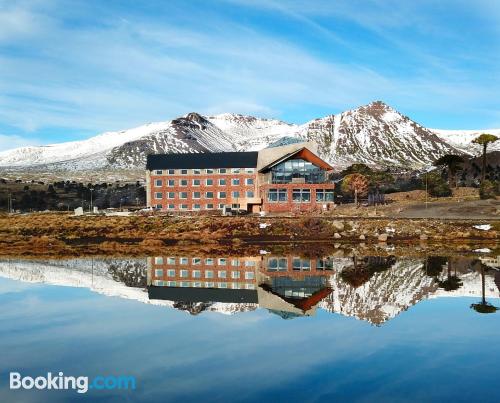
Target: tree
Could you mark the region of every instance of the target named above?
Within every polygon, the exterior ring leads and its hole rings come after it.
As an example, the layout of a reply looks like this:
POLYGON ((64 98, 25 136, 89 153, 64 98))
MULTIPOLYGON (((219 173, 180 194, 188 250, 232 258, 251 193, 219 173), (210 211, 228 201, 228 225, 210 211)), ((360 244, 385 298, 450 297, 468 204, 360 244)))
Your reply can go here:
POLYGON ((483 146, 482 159, 482 170, 481 181, 482 183, 485 179, 486 173, 486 158, 487 148, 490 143, 492 143, 496 142, 499 138, 496 136, 491 134, 483 133, 472 141, 472 143, 478 144, 483 146))
POLYGON ((482 298, 480 302, 471 304, 471 308, 475 310, 476 312, 481 313, 495 313, 498 309, 498 308, 487 302, 485 294, 485 270, 486 266, 482 263, 478 262, 480 265, 481 281, 482 285, 481 290, 482 288, 482 298))
POLYGON ((343 179, 341 187, 342 191, 346 193, 350 193, 354 195, 355 203, 357 206, 358 200, 358 195, 362 195, 367 191, 368 187, 368 179, 362 174, 355 173, 346 176, 343 179))
POLYGON ((481 184, 479 190, 480 199, 495 199, 498 192, 498 185, 493 182, 489 180, 483 180, 481 184))
POLYGON ((456 187, 456 173, 461 167, 464 162, 464 160, 461 156, 452 154, 446 154, 441 157, 434 162, 434 166, 446 166, 448 171, 448 181, 450 188, 456 187))
POLYGON ((428 185, 428 192, 430 196, 437 197, 444 197, 451 196, 452 192, 447 182, 443 180, 439 172, 434 171, 426 174, 428 178, 426 178, 428 185))

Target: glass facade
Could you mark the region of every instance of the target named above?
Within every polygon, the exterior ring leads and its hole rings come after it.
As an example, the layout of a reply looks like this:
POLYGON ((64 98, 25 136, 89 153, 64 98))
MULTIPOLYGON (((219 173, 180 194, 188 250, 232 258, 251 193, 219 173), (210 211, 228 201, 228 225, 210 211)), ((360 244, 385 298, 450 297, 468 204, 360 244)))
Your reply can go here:
POLYGON ((326 180, 326 176, 325 171, 310 162, 300 159, 293 159, 282 162, 271 168, 271 180, 273 184, 290 183, 296 178, 304 179, 304 183, 324 183, 326 180))

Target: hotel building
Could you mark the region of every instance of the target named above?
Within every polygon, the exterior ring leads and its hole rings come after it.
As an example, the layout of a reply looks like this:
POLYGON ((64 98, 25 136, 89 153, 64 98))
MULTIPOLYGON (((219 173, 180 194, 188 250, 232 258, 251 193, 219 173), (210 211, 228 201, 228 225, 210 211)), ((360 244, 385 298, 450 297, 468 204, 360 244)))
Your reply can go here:
POLYGON ((148 155, 146 168, 147 202, 148 206, 165 211, 178 212, 215 210, 229 207, 254 213, 263 212, 281 212, 327 210, 333 205, 334 195, 334 184, 329 178, 333 168, 316 154, 316 146, 311 143, 299 143, 285 146, 265 149, 258 152, 190 153, 178 154, 164 154, 148 155))

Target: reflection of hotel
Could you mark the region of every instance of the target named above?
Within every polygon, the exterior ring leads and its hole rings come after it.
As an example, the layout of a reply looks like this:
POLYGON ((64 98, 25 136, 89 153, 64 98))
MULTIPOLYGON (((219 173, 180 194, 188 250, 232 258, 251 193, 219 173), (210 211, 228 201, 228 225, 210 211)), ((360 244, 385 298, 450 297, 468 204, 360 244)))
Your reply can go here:
POLYGON ((188 302, 207 302, 211 301, 228 302, 253 302, 282 316, 312 315, 317 304, 331 292, 326 273, 333 270, 333 262, 332 258, 313 259, 294 256, 259 256, 234 258, 228 257, 159 256, 148 259, 148 291, 151 299, 164 299, 188 302))

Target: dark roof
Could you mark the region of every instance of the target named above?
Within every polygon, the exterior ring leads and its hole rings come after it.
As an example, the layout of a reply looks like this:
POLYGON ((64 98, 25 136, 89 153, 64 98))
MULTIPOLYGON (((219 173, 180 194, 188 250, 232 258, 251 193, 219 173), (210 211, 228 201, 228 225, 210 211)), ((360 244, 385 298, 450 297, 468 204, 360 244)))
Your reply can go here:
POLYGON ((146 170, 165 169, 189 169, 196 168, 200 169, 213 168, 256 168, 257 164, 258 152, 224 152, 220 153, 195 153, 157 154, 147 155, 146 170))
POLYGON ((148 286, 148 293, 149 299, 178 301, 185 302, 219 302, 242 303, 258 303, 257 290, 235 289, 223 289, 201 288, 190 288, 155 286, 148 286))

